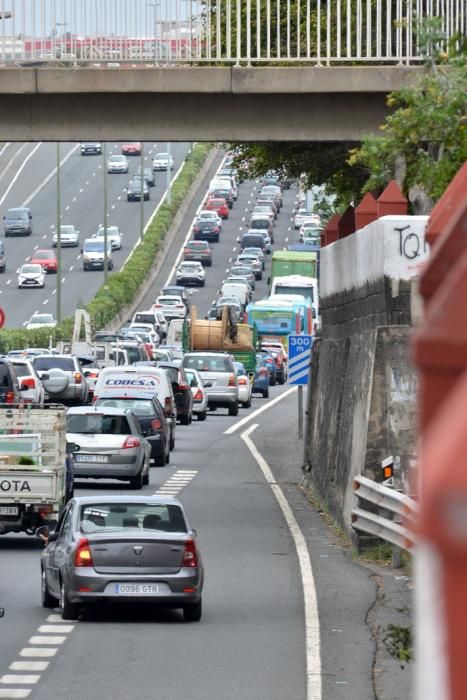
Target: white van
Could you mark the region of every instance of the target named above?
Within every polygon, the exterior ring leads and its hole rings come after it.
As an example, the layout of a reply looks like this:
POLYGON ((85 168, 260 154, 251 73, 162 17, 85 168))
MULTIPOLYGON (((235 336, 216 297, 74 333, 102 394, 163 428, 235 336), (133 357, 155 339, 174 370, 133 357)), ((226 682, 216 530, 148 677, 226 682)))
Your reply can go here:
POLYGON ((105 367, 100 373, 95 386, 93 400, 95 401, 99 398, 132 398, 139 397, 158 398, 170 427, 170 442, 172 450, 174 444, 175 426, 177 417, 174 396, 170 379, 165 370, 151 366, 140 366, 132 364, 115 367, 105 367))
MULTIPOLYGON (((86 271, 92 269, 104 269, 105 255, 105 242, 103 237, 97 237, 95 238, 89 238, 84 241, 82 250, 83 270, 86 271)), ((113 269, 112 249, 111 241, 107 240, 107 253, 108 269, 109 271, 113 269)))
POLYGON ((239 283, 233 283, 227 282, 222 285, 220 292, 220 295, 226 297, 237 297, 243 310, 249 302, 247 285, 239 283))

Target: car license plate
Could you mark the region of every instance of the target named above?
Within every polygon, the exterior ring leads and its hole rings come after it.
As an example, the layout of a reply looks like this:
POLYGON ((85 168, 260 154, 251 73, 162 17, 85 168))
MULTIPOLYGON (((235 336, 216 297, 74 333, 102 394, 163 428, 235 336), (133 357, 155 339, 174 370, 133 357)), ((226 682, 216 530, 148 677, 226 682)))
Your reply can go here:
POLYGON ((108 463, 108 456, 104 455, 99 455, 79 454, 79 453, 74 455, 77 462, 85 462, 90 463, 88 462, 99 463, 108 463))
POLYGON ((13 516, 18 516, 19 512, 19 511, 18 507, 14 506, 0 506, 0 515, 13 516))
POLYGON ((113 594, 121 596, 152 596, 160 594, 160 584, 140 583, 116 583, 112 584, 113 588, 113 594))

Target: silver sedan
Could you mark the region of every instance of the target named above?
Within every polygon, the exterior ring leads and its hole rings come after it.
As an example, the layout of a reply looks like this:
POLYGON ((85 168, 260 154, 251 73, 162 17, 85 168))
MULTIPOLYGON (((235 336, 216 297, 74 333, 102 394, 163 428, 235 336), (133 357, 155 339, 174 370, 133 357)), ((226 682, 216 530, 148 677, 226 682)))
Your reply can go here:
POLYGON ((48 532, 46 528, 40 528, 37 534, 48 541, 41 558, 41 575, 42 603, 45 608, 60 606, 62 618, 69 620, 78 619, 80 607, 98 605, 103 601, 159 605, 174 608, 182 608, 185 621, 199 621, 202 613, 202 593, 204 572, 195 532, 191 526, 180 502, 173 497, 143 496, 103 496, 73 498, 67 503, 54 532, 48 532))

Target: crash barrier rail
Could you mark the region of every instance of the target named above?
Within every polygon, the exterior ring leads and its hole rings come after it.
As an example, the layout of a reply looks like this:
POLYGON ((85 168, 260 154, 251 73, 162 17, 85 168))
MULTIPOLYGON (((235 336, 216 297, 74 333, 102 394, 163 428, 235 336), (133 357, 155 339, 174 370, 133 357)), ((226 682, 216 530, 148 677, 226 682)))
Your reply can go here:
POLYGON ((390 513, 392 517, 387 517, 386 513, 378 514, 358 507, 353 509, 351 517, 353 528, 378 537, 406 551, 410 551, 416 541, 415 533, 410 529, 410 525, 414 525, 418 515, 418 503, 412 498, 393 489, 371 480, 361 475, 357 475, 353 482, 353 489, 357 498, 376 505, 380 509, 390 513), (409 527, 403 524, 402 520, 408 523, 409 527))
POLYGON ((418 24, 438 18, 447 45, 436 45, 436 51, 445 49, 453 36, 466 34, 467 13, 464 0, 154 0, 69 0, 63 3, 52 0, 0 0, 0 63, 5 67, 31 62, 72 66, 100 64, 104 67, 130 63, 167 66, 197 63, 209 65, 298 64, 328 65, 348 62, 354 64, 393 63, 416 64, 424 60, 417 34, 418 24))

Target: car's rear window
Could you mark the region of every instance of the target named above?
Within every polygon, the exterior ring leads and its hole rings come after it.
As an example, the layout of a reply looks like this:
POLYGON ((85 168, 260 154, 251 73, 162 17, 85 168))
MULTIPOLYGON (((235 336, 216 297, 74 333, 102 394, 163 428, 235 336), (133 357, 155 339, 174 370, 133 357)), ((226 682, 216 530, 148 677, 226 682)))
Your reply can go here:
MULTIPOLYGON (((29 365, 23 364, 17 364, 15 361, 14 365, 16 373, 18 377, 29 376, 31 375, 31 371, 28 366, 29 365)), ((1 375, 1 368, 0 370, 0 377, 1 375)))
POLYGON ((181 508, 174 504, 128 503, 103 503, 84 504, 80 508, 79 518, 81 532, 88 534, 96 532, 130 530, 159 531, 181 533, 187 533, 187 525, 181 508))
POLYGON ((36 370, 41 371, 46 371, 53 368, 57 368, 61 369, 65 371, 75 371, 74 361, 70 358, 66 358, 54 357, 53 356, 49 358, 33 358, 33 364, 36 370))
POLYGON ((11 385, 11 377, 9 367, 6 363, 0 363, 0 387, 10 387, 11 385))
POLYGON ((206 249, 209 247, 207 243, 202 241, 192 241, 188 243, 187 244, 187 248, 191 249, 192 250, 201 250, 201 251, 206 249))
POLYGON ((133 434, 126 416, 112 415, 105 415, 105 413, 93 413, 91 414, 69 414, 67 417, 67 432, 79 434, 98 434, 103 435, 107 434, 120 435, 124 435, 133 434))
POLYGON ((221 357, 197 355, 195 356, 185 356, 183 363, 184 367, 198 370, 199 371, 224 372, 233 372, 234 370, 232 363, 227 357, 221 357))
POLYGON ((157 409, 151 400, 135 398, 122 399, 116 398, 102 398, 97 400, 95 405, 98 407, 102 406, 129 409, 136 417, 147 417, 152 416, 158 413, 157 409))
POLYGON ((179 381, 178 371, 177 369, 173 367, 161 366, 167 374, 171 383, 176 385, 179 381))

